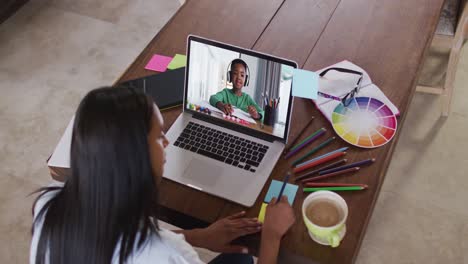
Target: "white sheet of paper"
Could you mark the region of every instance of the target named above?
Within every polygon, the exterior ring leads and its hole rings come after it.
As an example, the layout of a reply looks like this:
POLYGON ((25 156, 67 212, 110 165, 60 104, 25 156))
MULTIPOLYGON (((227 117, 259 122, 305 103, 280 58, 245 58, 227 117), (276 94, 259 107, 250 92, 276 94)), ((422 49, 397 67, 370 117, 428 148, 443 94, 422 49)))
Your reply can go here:
POLYGON ((245 112, 242 110, 236 107, 234 107, 233 110, 234 110, 233 115, 237 116, 238 118, 242 119, 251 123, 256 123, 256 121, 252 118, 251 117, 249 113, 245 112))
MULTIPOLYGON (((247 113, 240 109, 234 106, 233 109, 234 110, 233 115, 234 115, 239 118, 251 123, 256 123, 256 121, 252 118, 251 117, 249 113, 247 113)), ((205 107, 209 109, 213 112, 223 114, 223 112, 217 108, 212 106, 207 102, 205 101, 201 101, 203 102, 199 102, 198 105, 205 107)))
MULTIPOLYGON (((358 66, 346 60, 316 71, 319 73, 328 68, 337 67, 349 69, 362 72, 364 73, 363 79, 361 83, 361 88, 356 97, 369 97, 377 99, 383 102, 391 109, 394 114, 399 115, 399 110, 372 81, 367 72, 358 66)), ((326 74, 326 78, 319 78, 319 91, 342 98, 345 95, 353 88, 357 81, 357 77, 350 74, 345 74, 335 71, 331 71, 326 74)), ((319 109, 331 123, 331 115, 335 108, 340 102, 335 100, 319 96, 315 102, 319 109)))
POLYGON ((47 164, 49 166, 65 168, 70 168, 70 155, 72 135, 74 120, 75 117, 73 116, 60 140, 55 149, 47 164))
POLYGON ((209 103, 205 101, 202 101, 197 104, 200 106, 205 107, 209 109, 210 111, 223 114, 223 112, 219 109, 210 105, 209 103))

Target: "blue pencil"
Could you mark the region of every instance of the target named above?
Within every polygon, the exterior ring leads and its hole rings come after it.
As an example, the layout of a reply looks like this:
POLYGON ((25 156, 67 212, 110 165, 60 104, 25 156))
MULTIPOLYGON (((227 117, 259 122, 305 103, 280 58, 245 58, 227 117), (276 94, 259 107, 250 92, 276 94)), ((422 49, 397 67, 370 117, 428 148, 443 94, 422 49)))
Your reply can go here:
POLYGON ((338 149, 322 155, 312 159, 304 162, 300 164, 296 165, 296 167, 300 167, 307 164, 315 161, 320 159, 331 155, 338 152, 343 152, 347 150, 348 148, 349 147, 345 147, 338 149))
POLYGON ((276 203, 278 203, 280 200, 284 191, 286 185, 289 179, 290 175, 291 174, 287 174, 284 179, 283 184, 280 190, 276 203))

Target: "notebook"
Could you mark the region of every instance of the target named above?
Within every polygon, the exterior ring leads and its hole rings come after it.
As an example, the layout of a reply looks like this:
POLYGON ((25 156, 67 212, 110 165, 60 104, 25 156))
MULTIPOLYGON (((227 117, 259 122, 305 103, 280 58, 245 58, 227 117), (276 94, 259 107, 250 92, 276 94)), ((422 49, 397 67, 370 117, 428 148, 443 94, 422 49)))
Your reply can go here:
POLYGON ((150 95, 161 110, 167 109, 176 106, 181 105, 183 101, 185 72, 185 66, 174 70, 170 70, 165 72, 136 79, 124 82, 119 84, 120 85, 140 90, 146 94, 150 95))
MULTIPOLYGON (((356 97, 369 97, 377 99, 387 105, 394 114, 398 116, 400 112, 396 106, 390 101, 380 89, 379 87, 372 83, 371 79, 367 72, 358 66, 346 60, 343 61, 317 71, 318 74, 326 69, 334 67, 348 69, 363 72, 364 74, 361 84, 361 89, 356 95, 356 97)), ((324 77, 319 77, 319 91, 323 93, 342 98, 355 86, 357 80, 355 75, 343 73, 341 72, 331 71, 324 77)), ((336 107, 341 102, 320 96, 318 96, 316 100, 312 100, 318 108, 331 124, 332 120, 332 114, 336 107)))

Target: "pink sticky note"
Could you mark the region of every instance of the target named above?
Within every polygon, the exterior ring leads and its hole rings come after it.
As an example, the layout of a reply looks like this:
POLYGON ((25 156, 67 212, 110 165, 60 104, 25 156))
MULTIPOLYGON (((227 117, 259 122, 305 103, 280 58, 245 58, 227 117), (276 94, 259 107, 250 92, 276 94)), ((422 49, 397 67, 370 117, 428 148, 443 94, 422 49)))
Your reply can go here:
POLYGON ((168 65, 172 60, 172 58, 170 57, 165 56, 157 54, 153 55, 153 56, 145 67, 145 69, 161 72, 167 71, 166 70, 168 65))

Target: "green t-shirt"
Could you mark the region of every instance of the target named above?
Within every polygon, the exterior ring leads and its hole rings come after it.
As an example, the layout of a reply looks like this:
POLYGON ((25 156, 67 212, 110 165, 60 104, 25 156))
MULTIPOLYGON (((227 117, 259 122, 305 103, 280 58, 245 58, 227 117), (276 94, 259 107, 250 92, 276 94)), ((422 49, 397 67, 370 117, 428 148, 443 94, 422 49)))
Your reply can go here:
POLYGON ((263 120, 264 114, 264 110, 260 108, 254 100, 247 94, 243 92, 241 96, 237 96, 237 95, 233 93, 231 89, 226 88, 221 91, 211 96, 209 102, 212 106, 216 107, 216 104, 220 101, 225 104, 228 103, 248 113, 248 106, 252 105, 256 108, 257 112, 261 115, 261 120, 263 120))

